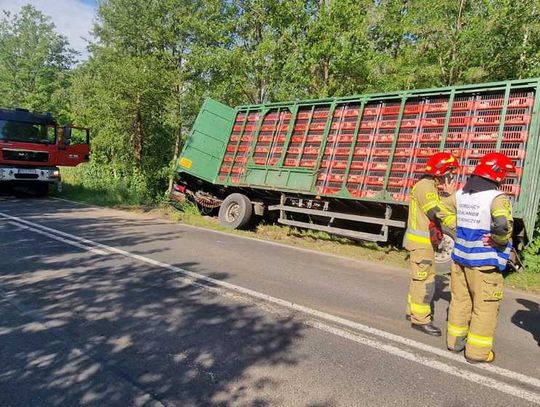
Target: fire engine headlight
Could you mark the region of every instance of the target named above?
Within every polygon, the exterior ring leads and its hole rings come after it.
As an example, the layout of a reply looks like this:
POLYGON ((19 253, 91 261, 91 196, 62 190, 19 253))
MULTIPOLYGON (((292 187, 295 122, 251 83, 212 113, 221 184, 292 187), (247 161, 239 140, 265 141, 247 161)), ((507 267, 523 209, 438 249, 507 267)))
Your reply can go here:
POLYGON ((58 178, 60 176, 60 172, 57 168, 56 170, 51 170, 50 172, 50 176, 53 177, 58 178))

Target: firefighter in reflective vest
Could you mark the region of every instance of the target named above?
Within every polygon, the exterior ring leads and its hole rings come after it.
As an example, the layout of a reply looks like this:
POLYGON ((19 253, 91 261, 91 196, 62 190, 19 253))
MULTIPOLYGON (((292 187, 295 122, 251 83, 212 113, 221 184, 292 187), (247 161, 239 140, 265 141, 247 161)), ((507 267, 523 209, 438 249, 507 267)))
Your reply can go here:
POLYGON ((448 318, 447 346, 450 351, 459 352, 465 349, 465 357, 470 363, 491 362, 496 358, 492 348, 500 301, 503 294, 503 272, 506 267, 512 247, 511 239, 513 226, 512 207, 506 195, 500 190, 500 186, 508 172, 516 170, 513 163, 508 157, 500 153, 489 153, 481 159, 463 189, 456 193, 457 213, 457 229, 455 245, 452 255, 453 263, 451 275, 451 299, 448 318))
POLYGON ((452 229, 455 228, 455 215, 454 184, 451 180, 452 174, 458 169, 458 161, 452 154, 445 152, 435 154, 428 160, 424 175, 411 190, 407 230, 405 234, 404 246, 410 253, 411 275, 410 286, 408 296, 406 316, 413 328, 433 336, 441 336, 441 330, 433 325, 431 305, 435 289, 435 252, 439 247, 442 241, 442 224, 452 229), (449 200, 441 200, 438 190, 438 186, 443 186, 446 192, 450 194, 449 200))

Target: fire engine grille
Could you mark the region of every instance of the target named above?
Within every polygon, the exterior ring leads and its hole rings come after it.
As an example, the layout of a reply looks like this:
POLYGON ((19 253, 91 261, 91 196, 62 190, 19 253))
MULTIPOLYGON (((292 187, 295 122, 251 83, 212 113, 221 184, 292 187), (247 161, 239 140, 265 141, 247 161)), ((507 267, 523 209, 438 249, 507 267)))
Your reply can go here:
POLYGON ((3 160, 19 161, 40 162, 47 162, 50 155, 46 152, 37 151, 15 150, 3 149, 3 160))

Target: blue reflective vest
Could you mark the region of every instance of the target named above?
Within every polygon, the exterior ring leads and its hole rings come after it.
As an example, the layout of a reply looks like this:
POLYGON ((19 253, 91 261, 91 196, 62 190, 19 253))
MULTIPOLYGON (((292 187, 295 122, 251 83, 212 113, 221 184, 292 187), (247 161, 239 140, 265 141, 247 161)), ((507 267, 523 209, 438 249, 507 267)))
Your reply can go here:
POLYGON ((510 241, 503 250, 491 247, 485 247, 483 243, 483 235, 491 233, 491 205, 494 199, 503 192, 495 190, 491 190, 474 193, 475 194, 465 193, 461 190, 456 193, 457 213, 457 225, 455 245, 452 254, 452 259, 456 262, 464 266, 471 267, 491 266, 496 267, 501 271, 505 269, 509 258, 512 246, 510 241))

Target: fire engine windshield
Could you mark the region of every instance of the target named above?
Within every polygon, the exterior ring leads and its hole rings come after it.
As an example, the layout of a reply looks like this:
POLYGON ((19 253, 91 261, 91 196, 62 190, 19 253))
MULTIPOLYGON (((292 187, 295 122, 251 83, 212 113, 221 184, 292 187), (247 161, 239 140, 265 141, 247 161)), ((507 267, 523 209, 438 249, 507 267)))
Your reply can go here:
POLYGON ((7 120, 0 120, 0 140, 9 141, 14 141, 36 143, 47 144, 51 144, 55 143, 55 129, 53 126, 41 124, 35 124, 31 123, 7 120))

